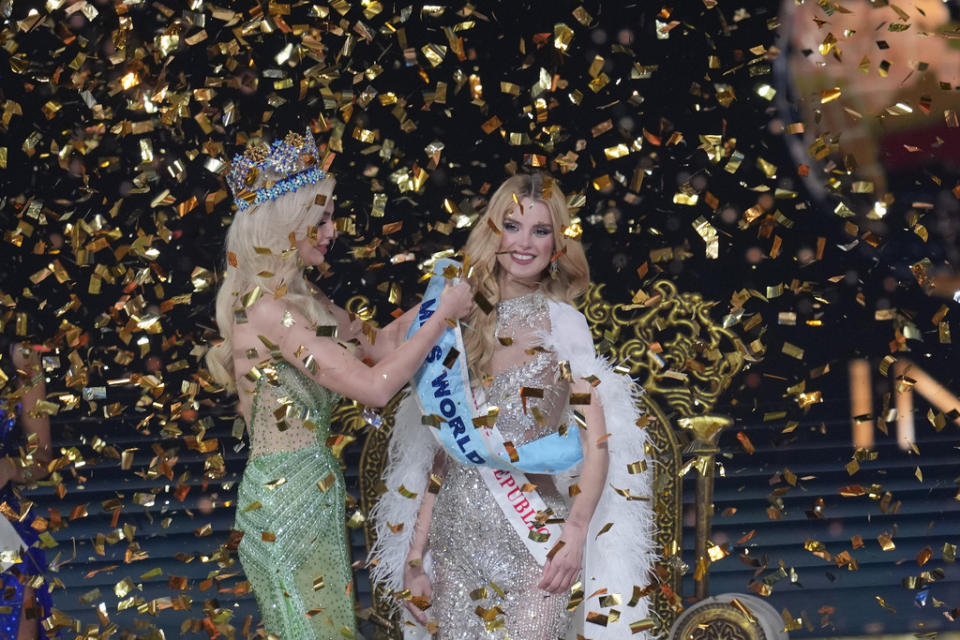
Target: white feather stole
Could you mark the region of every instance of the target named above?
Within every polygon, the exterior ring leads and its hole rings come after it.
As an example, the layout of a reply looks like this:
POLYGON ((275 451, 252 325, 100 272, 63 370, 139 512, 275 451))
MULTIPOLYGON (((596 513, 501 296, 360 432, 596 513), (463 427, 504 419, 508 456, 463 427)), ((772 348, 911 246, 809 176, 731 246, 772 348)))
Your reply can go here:
MULTIPOLYGON (((615 372, 611 364, 596 354, 585 318, 571 306, 550 301, 551 331, 541 334, 542 346, 555 352, 558 361, 567 361, 575 378, 594 375, 600 382, 594 388, 603 406, 608 440, 609 463, 606 486, 599 500, 588 531, 582 578, 586 599, 568 636, 575 639, 578 632, 591 640, 609 640, 628 637, 643 640, 645 634, 632 634, 629 625, 648 616, 647 598, 642 599, 633 607, 629 606, 635 586, 643 589, 650 581, 649 573, 656 558, 653 539, 654 519, 652 508, 652 468, 636 474, 628 474, 628 465, 647 458, 645 452, 646 432, 635 425, 640 415, 637 405, 639 390, 629 377, 615 372), (585 621, 588 612, 609 616, 612 608, 619 611, 619 619, 605 626, 585 621), (600 597, 619 594, 620 605, 600 607, 600 597), (627 495, 644 499, 627 499, 627 495)), ((384 479, 387 490, 370 512, 378 538, 369 555, 372 580, 390 591, 402 591, 404 565, 434 457, 440 446, 428 428, 421 424, 418 402, 410 395, 399 405, 390 441, 384 479), (398 489, 402 486, 409 492, 417 492, 416 498, 405 498, 398 489)), ((557 487, 563 496, 580 471, 575 469, 556 476, 557 487)), ((428 638, 425 628, 405 623, 406 638, 428 638)), ((411 619, 404 610, 404 621, 411 619)))
MULTIPOLYGON (((387 462, 383 474, 383 479, 387 489, 371 510, 369 516, 374 522, 376 540, 368 556, 371 581, 382 586, 391 593, 403 590, 403 577, 407 554, 411 544, 420 507, 436 452, 442 447, 427 427, 421 423, 421 408, 414 395, 415 390, 411 389, 398 405, 388 447, 387 462), (416 492, 415 498, 405 497, 399 489, 402 485, 408 492, 416 492)), ((402 613, 404 636, 407 640, 425 640, 431 638, 425 628, 414 621, 411 615, 395 599, 391 599, 394 608, 402 613)), ((425 557, 425 568, 429 568, 425 557)))
MULTIPOLYGON (((615 372, 611 363, 596 354, 585 317, 571 306, 550 301, 551 331, 542 336, 544 347, 555 352, 558 360, 569 362, 574 379, 594 375, 599 381, 595 389, 603 407, 608 447, 608 470, 606 484, 597 505, 588 530, 582 578, 585 596, 604 591, 586 599, 581 607, 578 625, 567 637, 575 638, 578 632, 590 640, 641 639, 648 636, 631 632, 630 624, 649 616, 648 598, 640 599, 633 607, 629 606, 636 585, 642 590, 651 580, 649 575, 657 556, 654 546, 654 516, 652 508, 653 463, 646 454, 647 432, 636 425, 640 415, 637 403, 641 391, 628 376, 615 372), (585 621, 589 612, 609 616, 612 609, 619 612, 618 620, 602 625, 585 621), (618 593, 621 605, 600 607, 600 597, 618 593), (628 473, 628 465, 645 460, 649 468, 637 474, 628 473)), ((575 479, 576 470, 556 476, 556 485, 563 494, 575 479)))

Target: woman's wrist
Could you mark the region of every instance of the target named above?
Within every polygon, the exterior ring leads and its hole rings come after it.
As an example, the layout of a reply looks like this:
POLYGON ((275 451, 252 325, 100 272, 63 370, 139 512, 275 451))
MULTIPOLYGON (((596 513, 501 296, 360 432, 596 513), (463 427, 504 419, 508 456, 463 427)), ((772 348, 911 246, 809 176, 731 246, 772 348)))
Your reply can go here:
POLYGON ((562 530, 562 537, 569 539, 574 538, 578 538, 582 541, 586 538, 587 530, 587 526, 578 521, 567 520, 562 530))
POLYGON ((411 553, 405 558, 405 565, 413 567, 422 565, 422 553, 411 553))
POLYGON ((422 559, 418 559, 414 560, 409 560, 404 564, 403 573, 405 576, 410 577, 417 575, 424 572, 422 559))
POLYGON ((435 323, 438 333, 442 333, 444 329, 448 326, 445 314, 442 307, 438 307, 434 313, 428 318, 425 324, 435 323))

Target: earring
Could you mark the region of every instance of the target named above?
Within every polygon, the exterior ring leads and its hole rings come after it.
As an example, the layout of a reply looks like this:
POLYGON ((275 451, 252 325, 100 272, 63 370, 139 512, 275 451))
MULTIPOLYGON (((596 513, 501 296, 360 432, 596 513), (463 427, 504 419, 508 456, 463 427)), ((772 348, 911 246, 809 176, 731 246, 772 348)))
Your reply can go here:
POLYGON ((557 259, 555 259, 550 262, 549 270, 551 278, 556 279, 558 278, 560 269, 559 268, 559 264, 557 259))

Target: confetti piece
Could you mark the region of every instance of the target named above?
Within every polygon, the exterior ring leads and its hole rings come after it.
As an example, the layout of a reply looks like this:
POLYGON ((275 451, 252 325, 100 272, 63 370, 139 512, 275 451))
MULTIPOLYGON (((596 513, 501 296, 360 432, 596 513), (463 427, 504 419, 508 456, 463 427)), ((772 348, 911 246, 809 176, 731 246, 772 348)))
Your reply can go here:
POLYGON ((752 455, 755 451, 754 447, 748 436, 743 432, 741 431, 736 434, 737 439, 740 441, 741 445, 747 453, 752 455))

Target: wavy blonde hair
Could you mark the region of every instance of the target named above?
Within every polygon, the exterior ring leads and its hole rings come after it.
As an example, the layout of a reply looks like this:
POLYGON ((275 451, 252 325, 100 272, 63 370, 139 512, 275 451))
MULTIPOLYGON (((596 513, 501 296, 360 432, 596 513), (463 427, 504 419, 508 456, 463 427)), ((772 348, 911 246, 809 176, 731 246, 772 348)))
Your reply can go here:
POLYGON ((293 245, 304 236, 308 227, 318 224, 326 205, 316 205, 316 196, 332 197, 335 181, 331 175, 313 184, 309 184, 273 200, 267 200, 246 210, 236 212, 226 236, 225 250, 236 257, 236 267, 229 264, 229 256, 224 262, 224 271, 216 299, 216 321, 223 340, 206 353, 207 366, 213 378, 231 392, 237 391, 233 351, 234 314, 240 307, 239 298, 259 285, 266 296, 274 294, 282 285, 287 285, 283 302, 302 314, 313 324, 335 324, 335 320, 314 295, 312 287, 305 277, 303 264, 293 245))
MULTIPOLYGON (((498 278, 502 272, 496 255, 500 247, 501 237, 490 223, 500 230, 507 214, 516 208, 516 202, 524 198, 543 203, 548 209, 553 226, 554 254, 559 252, 557 277, 553 278, 545 272, 539 283, 540 289, 547 297, 559 302, 571 303, 586 291, 589 284, 589 267, 580 241, 565 236, 563 232, 572 223, 565 196, 552 178, 540 173, 515 175, 507 179, 492 196, 483 215, 477 220, 463 249, 470 265, 468 280, 474 291, 480 293, 494 306, 501 300, 498 278)), ((463 320, 471 329, 463 333, 471 377, 479 381, 489 374, 489 366, 496 344, 496 311, 486 313, 476 305, 463 320)))

